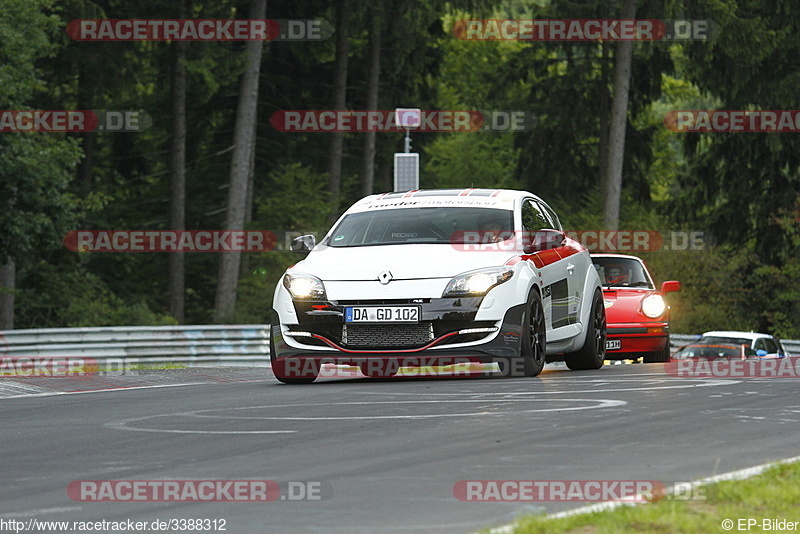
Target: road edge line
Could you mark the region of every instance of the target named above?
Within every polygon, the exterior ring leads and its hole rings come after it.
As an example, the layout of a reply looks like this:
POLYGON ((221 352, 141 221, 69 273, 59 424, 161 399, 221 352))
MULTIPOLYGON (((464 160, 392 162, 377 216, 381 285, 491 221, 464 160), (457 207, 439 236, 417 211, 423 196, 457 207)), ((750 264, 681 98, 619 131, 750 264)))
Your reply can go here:
MULTIPOLYGON (((744 480, 760 474, 768 469, 778 465, 800 462, 800 456, 795 456, 787 459, 779 460, 755 466, 708 477, 691 482, 673 485, 666 493, 666 495, 673 495, 679 487, 682 490, 689 489, 693 490, 701 486, 722 481, 737 480, 744 480)), ((590 513, 611 510, 624 506, 633 506, 649 502, 643 495, 638 494, 627 499, 616 501, 606 501, 574 509, 547 515, 547 519, 558 519, 590 513)), ((489 534, 512 534, 518 525, 517 522, 489 529, 489 534)))

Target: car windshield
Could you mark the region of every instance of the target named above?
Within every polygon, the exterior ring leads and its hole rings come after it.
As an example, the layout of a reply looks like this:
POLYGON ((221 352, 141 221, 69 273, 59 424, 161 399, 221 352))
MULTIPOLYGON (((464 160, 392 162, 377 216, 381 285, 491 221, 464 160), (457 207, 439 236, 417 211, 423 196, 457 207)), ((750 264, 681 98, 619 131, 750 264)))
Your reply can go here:
POLYGON ((513 211, 501 209, 466 207, 419 207, 361 212, 347 215, 331 234, 327 244, 332 247, 347 247, 402 244, 444 244, 461 243, 478 235, 484 240, 489 234, 499 237, 493 240, 513 238, 513 211), (470 237, 469 233, 476 234, 470 237))
POLYGON ((743 350, 742 345, 704 344, 697 344, 684 347, 673 356, 678 359, 703 358, 741 358, 743 350))
POLYGON ((746 338, 742 338, 722 336, 710 336, 706 337, 702 337, 696 341, 696 344, 708 345, 715 344, 726 344, 745 345, 749 347, 751 344, 751 340, 746 338))
POLYGON ((649 289, 654 289, 651 279, 640 262, 634 259, 609 257, 593 257, 592 260, 603 285, 612 287, 614 286, 633 287, 649 289))

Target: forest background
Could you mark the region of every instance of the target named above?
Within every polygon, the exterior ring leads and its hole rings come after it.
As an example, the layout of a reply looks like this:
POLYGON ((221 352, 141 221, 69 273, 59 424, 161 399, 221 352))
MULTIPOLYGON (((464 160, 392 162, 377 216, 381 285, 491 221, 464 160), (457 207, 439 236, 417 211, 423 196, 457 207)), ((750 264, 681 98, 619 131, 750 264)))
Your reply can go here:
POLYGON ((421 188, 481 187, 525 189, 540 195, 558 211, 567 230, 608 229, 657 231, 666 237, 702 231, 704 242, 697 250, 663 250, 641 253, 657 280, 681 280, 682 291, 669 295, 673 333, 696 333, 717 328, 764 331, 800 339, 800 133, 676 133, 665 126, 664 115, 673 110, 797 110, 800 93, 800 4, 787 0, 460 1, 410 0, 142 0, 3 0, 0 4, 0 109, 143 110, 153 123, 142 132, 0 133, 0 329, 67 326, 233 323, 267 323, 274 287, 283 270, 298 259, 289 251, 246 253, 231 263, 220 253, 77 253, 64 248, 63 237, 72 230, 229 229, 238 216, 244 229, 324 233, 332 220, 364 194, 392 190, 393 153, 403 151, 403 133, 289 133, 275 130, 269 120, 276 111, 337 109, 522 110, 537 120, 527 131, 414 133, 413 149, 421 155, 421 188), (631 42, 627 100, 622 110, 624 149, 614 142, 612 107, 622 91, 614 66, 626 56, 621 42, 462 40, 452 32, 456 21, 468 19, 622 19, 633 8, 637 19, 713 21, 708 40, 631 42), (261 8, 269 19, 323 19, 333 31, 322 40, 249 42, 92 42, 71 40, 64 28, 74 19, 257 18, 261 8), (618 215, 609 220, 607 185, 618 157, 622 184, 618 215), (236 112, 250 109, 251 127, 236 112))

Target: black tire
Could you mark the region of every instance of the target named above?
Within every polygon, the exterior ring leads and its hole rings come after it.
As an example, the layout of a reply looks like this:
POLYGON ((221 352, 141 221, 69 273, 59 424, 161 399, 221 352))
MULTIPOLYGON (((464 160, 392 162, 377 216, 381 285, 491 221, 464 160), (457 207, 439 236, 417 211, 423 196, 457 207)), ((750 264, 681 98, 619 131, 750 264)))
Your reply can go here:
POLYGON ((282 360, 277 362, 273 361, 272 364, 272 369, 276 379, 285 384, 309 384, 315 381, 318 376, 319 370, 316 369, 317 365, 309 366, 315 368, 314 372, 305 370, 301 372, 292 370, 286 371, 285 360, 282 360))
POLYGON ((597 290, 594 295, 590 315, 590 319, 587 328, 586 340, 583 347, 578 351, 567 355, 565 359, 565 363, 570 370, 592 370, 602 368, 605 359, 606 331, 606 319, 604 303, 601 292, 597 290))
POLYGON ((668 334, 667 338, 665 348, 661 351, 644 355, 643 359, 643 363, 663 363, 671 361, 670 339, 668 334))
POLYGON ((546 354, 546 329, 544 313, 541 297, 536 289, 531 289, 522 318, 522 332, 520 346, 520 358, 506 358, 500 361, 501 372, 503 377, 535 377, 541 373, 545 364, 546 354))
POLYGON ((271 368, 276 379, 285 384, 309 384, 315 381, 319 373, 319 365, 305 366, 311 369, 303 369, 303 372, 299 372, 293 369, 289 371, 286 370, 286 360, 276 360, 276 353, 274 340, 276 331, 279 332, 280 328, 276 321, 277 315, 273 310, 270 335, 270 352, 271 368))

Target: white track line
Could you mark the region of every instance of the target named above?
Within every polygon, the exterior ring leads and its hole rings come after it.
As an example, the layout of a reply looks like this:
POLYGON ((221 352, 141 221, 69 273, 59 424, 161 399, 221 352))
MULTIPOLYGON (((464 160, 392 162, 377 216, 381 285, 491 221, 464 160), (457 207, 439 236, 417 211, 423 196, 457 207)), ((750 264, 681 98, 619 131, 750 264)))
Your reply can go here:
POLYGON ((26 510, 4 513, 0 513, 0 518, 19 518, 20 516, 25 517, 34 517, 40 515, 53 514, 57 513, 59 514, 67 512, 83 510, 81 506, 73 506, 71 507, 60 507, 41 509, 26 510))
POLYGON ((208 382, 195 382, 193 383, 163 384, 157 385, 119 387, 93 390, 71 391, 64 392, 56 391, 5 396, 0 397, 0 400, 10 399, 42 397, 66 395, 92 394, 99 393, 123 391, 175 387, 198 385, 208 385, 208 382))

